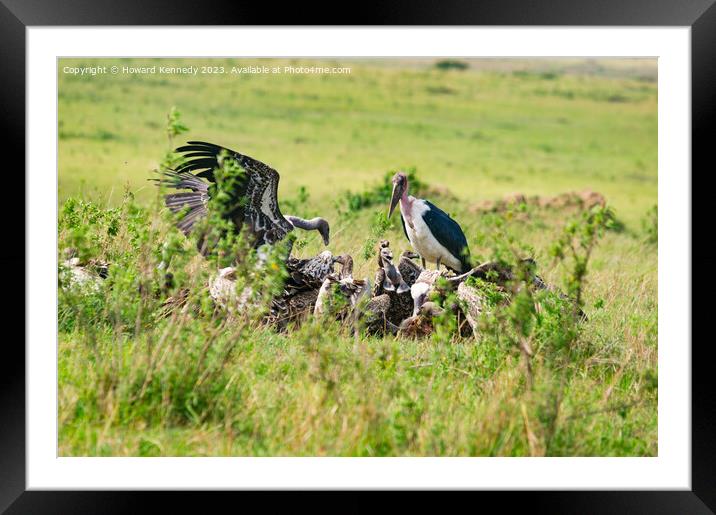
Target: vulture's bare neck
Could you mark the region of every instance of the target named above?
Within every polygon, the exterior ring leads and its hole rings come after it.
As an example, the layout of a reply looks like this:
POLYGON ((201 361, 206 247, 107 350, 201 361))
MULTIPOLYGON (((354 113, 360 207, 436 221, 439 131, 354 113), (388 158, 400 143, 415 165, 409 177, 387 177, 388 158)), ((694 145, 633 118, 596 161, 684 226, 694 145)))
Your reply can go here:
POLYGON ((318 230, 322 223, 323 219, 319 217, 314 218, 310 219, 305 219, 298 217, 290 215, 285 215, 285 217, 294 227, 299 228, 305 230, 318 230))
POLYGON ((318 217, 307 220, 299 217, 289 215, 284 218, 295 227, 308 231, 313 230, 317 231, 321 236, 325 245, 329 245, 329 225, 325 219, 318 217))

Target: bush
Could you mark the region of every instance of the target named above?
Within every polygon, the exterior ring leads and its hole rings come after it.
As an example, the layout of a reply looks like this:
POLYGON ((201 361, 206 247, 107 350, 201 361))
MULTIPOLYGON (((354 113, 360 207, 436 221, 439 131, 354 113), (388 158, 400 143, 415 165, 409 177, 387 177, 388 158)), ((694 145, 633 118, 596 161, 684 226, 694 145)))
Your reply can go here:
POLYGON ((469 64, 463 61, 452 59, 445 59, 436 62, 434 67, 440 70, 465 70, 469 68, 469 64))
MULTIPOLYGON (((339 211, 343 214, 357 212, 378 205, 386 205, 391 201, 392 187, 392 179, 396 172, 395 170, 384 173, 382 182, 377 185, 362 192, 356 193, 348 191, 344 193, 342 205, 339 205, 339 211)), ((418 179, 415 167, 411 167, 403 171, 406 173, 410 187, 411 194, 418 195, 426 190, 423 182, 418 179)))

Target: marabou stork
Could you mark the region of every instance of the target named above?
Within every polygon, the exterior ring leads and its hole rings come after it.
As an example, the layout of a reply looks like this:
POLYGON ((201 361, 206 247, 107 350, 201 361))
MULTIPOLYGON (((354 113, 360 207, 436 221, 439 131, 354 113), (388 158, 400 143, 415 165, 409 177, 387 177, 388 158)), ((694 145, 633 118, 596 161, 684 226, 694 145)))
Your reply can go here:
POLYGON ((415 250, 421 257, 425 268, 425 261, 436 263, 438 270, 441 264, 458 273, 466 272, 471 268, 467 240, 460 226, 446 213, 427 200, 421 199, 408 195, 408 180, 406 174, 398 171, 392 179, 393 186, 392 195, 388 216, 390 217, 398 203, 400 203, 401 222, 406 236, 415 250))
MULTIPOLYGON (((255 239, 255 248, 265 243, 273 244, 281 240, 296 227, 305 230, 315 230, 319 232, 326 246, 329 242, 329 223, 324 219, 319 217, 308 219, 282 214, 279 208, 277 194, 279 175, 276 170, 253 158, 215 144, 190 140, 187 145, 175 149, 187 160, 174 169, 164 172, 164 178, 156 180, 161 184, 177 189, 190 191, 165 195, 165 204, 175 213, 189 209, 177 225, 187 235, 191 232, 196 222, 206 216, 209 198, 216 193, 216 181, 214 170, 219 167, 222 154, 234 159, 245 171, 232 191, 223 192, 230 197, 230 207, 222 216, 233 222, 237 233, 245 226, 255 239)), ((207 253, 206 244, 200 241, 202 253, 207 253)))

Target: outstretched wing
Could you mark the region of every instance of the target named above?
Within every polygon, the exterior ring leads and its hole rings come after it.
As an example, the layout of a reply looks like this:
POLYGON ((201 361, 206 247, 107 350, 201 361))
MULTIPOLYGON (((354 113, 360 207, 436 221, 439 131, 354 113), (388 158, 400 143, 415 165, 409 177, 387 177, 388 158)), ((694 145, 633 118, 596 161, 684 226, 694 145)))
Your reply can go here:
POLYGON ((427 200, 425 202, 431 208, 422 215, 426 223, 430 228, 433 235, 441 245, 445 247, 452 255, 459 257, 463 269, 456 272, 466 272, 471 268, 470 263, 469 250, 466 238, 459 224, 446 213, 427 200))
POLYGON ((189 173, 216 183, 214 171, 220 165, 218 161, 223 150, 241 165, 247 174, 238 182, 237 191, 230 192, 237 200, 237 206, 229 215, 239 228, 246 222, 257 238, 257 244, 266 243, 272 244, 284 238, 293 227, 281 214, 278 204, 277 196, 279 173, 264 163, 235 151, 210 143, 198 141, 189 141, 187 145, 175 149, 187 160, 176 168, 178 173, 189 173))

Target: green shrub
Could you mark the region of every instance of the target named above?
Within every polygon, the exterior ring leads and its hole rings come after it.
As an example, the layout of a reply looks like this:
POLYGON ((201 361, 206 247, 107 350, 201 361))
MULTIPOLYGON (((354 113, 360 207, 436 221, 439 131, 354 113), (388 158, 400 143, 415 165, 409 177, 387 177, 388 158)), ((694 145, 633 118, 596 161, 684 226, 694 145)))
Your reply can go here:
MULTIPOLYGON (((348 213, 355 212, 382 204, 387 206, 391 199, 393 185, 391 180, 397 171, 389 171, 384 174, 382 182, 377 185, 362 192, 354 192, 346 191, 343 196, 343 203, 339 207, 341 213, 348 213)), ((425 185, 417 178, 416 169, 412 167, 405 170, 410 186, 411 194, 418 195, 425 190, 425 185)))
POLYGON ((465 70, 469 68, 469 64, 463 61, 458 60, 454 59, 444 59, 436 62, 434 66, 440 70, 465 70))

